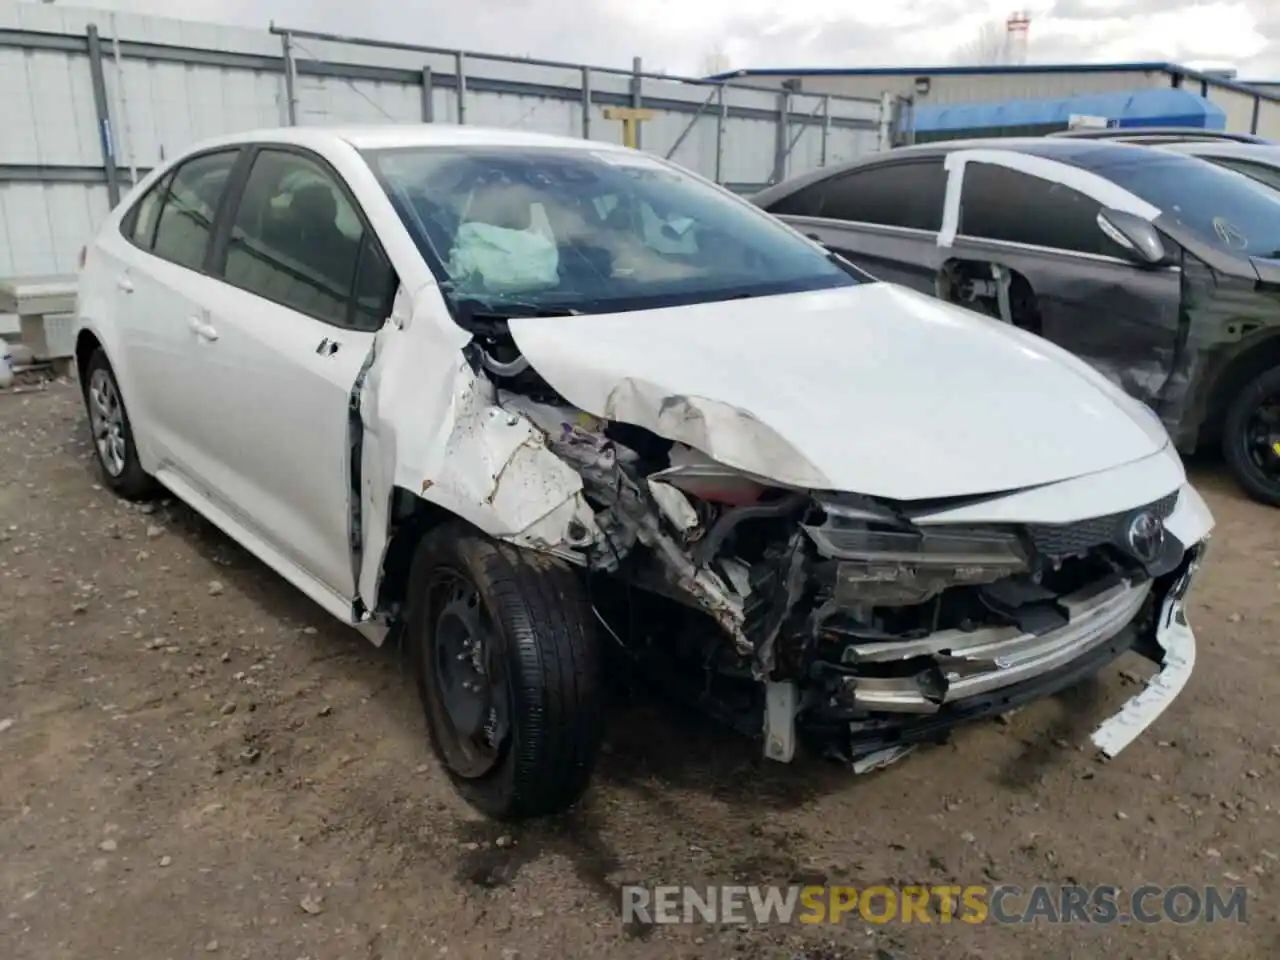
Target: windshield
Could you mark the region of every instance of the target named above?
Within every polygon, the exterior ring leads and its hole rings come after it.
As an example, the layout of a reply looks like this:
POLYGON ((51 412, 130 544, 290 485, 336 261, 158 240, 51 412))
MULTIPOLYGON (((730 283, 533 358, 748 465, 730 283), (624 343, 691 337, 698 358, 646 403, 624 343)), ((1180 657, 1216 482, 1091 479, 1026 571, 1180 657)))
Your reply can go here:
POLYGON ((1165 216, 1219 249, 1244 256, 1280 257, 1280 195, 1248 177, 1197 159, 1172 156, 1152 156, 1153 151, 1142 151, 1140 156, 1110 161, 1097 167, 1098 172, 1145 200, 1160 208, 1165 216))
POLYGON ((604 313, 847 286, 857 281, 840 263, 751 205, 646 154, 618 150, 413 147, 371 151, 365 155, 425 257, 441 277, 444 292, 454 304, 478 302, 483 310, 531 314, 563 312, 604 313))

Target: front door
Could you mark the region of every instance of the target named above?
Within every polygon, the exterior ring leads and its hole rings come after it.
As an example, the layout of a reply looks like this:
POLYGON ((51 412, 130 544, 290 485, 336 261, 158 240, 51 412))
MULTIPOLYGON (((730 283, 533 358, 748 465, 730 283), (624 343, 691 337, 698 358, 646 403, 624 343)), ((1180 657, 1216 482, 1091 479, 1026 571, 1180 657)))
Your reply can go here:
POLYGON ((1161 391, 1171 375, 1179 332, 1181 272, 1179 266, 1153 267, 1137 264, 1097 223, 1102 208, 1126 203, 1117 186, 1106 181, 1091 192, 1092 177, 1080 170, 1038 160, 1037 173, 989 162, 966 162, 952 173, 963 177, 953 239, 942 233, 949 264, 959 264, 968 276, 1008 279, 1008 319, 1083 358, 1132 395, 1157 408, 1161 391), (1061 179, 1051 176, 1061 167, 1061 179))
POLYGON ((258 151, 240 197, 226 224, 215 269, 225 281, 205 303, 187 357, 188 388, 196 401, 196 434, 208 465, 202 484, 220 506, 328 591, 348 601, 356 595, 350 545, 351 461, 348 410, 352 389, 388 307, 392 269, 336 174, 314 156, 285 149, 258 151))

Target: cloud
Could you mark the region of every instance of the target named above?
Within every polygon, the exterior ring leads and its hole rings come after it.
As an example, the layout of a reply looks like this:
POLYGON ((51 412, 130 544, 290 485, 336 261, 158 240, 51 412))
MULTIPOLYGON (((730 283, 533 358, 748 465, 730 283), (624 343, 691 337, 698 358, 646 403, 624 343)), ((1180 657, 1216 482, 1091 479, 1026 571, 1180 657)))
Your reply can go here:
MULTIPOLYGON (((626 66, 639 54, 648 68, 695 74, 709 50, 726 50, 735 66, 871 66, 945 63, 986 24, 1003 21, 1012 0, 897 0, 891 3, 852 3, 842 0, 643 0, 415 0, 184 0, 183 16, 263 27, 269 22, 347 34, 406 39, 411 42, 612 66, 626 66)), ((1029 59, 1034 62, 1133 60, 1224 60, 1239 66, 1242 75, 1280 75, 1280 1, 1264 0, 1024 0, 1032 19, 1029 59)), ((117 9, 168 15, 175 8, 171 0, 98 0, 117 9)))

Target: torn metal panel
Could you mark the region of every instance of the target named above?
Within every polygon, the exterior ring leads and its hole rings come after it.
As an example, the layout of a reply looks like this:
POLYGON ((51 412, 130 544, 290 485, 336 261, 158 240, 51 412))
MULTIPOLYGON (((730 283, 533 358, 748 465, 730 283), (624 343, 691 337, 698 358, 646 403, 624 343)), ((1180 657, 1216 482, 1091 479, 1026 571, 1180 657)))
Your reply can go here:
POLYGON ((1143 270, 1117 262, 1070 258, 1015 255, 1001 258, 1001 264, 1023 276, 1039 323, 1033 331, 1085 360, 1131 396, 1153 406, 1163 403, 1174 372, 1175 360, 1186 333, 1180 318, 1180 272, 1174 269, 1143 270))
POLYGON ((471 335, 435 314, 445 310, 435 287, 427 286, 413 298, 403 292, 397 296, 391 319, 377 334, 370 363, 360 392, 363 559, 360 564, 360 595, 370 601, 378 596, 378 584, 389 536, 388 510, 395 487, 410 491, 498 538, 580 559, 576 552, 594 528, 594 515, 582 496, 582 477, 546 447, 545 437, 532 423, 499 407, 493 385, 468 365, 461 351, 471 335))
POLYGON ((1143 732, 1165 711, 1186 685, 1194 668, 1196 656, 1196 639, 1185 617, 1184 600, 1201 562, 1205 547, 1199 546, 1195 550, 1186 570, 1164 601, 1155 628, 1155 641, 1162 653, 1159 670, 1142 691, 1133 697, 1113 716, 1098 727, 1091 736, 1092 743, 1108 757, 1115 757, 1143 732))
POLYGON ((595 553, 599 565, 611 570, 637 542, 648 548, 663 570, 671 596, 693 602, 708 613, 745 652, 754 649, 743 633, 743 600, 741 592, 714 571, 700 568, 674 534, 687 533, 699 518, 681 491, 657 483, 650 485, 632 474, 635 454, 604 436, 604 424, 580 410, 548 404, 503 391, 500 395, 500 405, 519 421, 532 424, 566 470, 572 464, 587 492, 603 508, 592 517, 592 528, 601 530, 605 541, 595 553), (651 486, 662 490, 656 498, 650 490, 651 486))
POLYGON ((1183 309, 1186 319, 1186 339, 1176 359, 1174 372, 1161 403, 1161 412, 1179 448, 1190 453, 1198 444, 1206 418, 1217 412, 1209 408, 1214 399, 1226 400, 1230 390, 1219 391, 1219 386, 1244 386, 1234 382, 1230 372, 1241 360, 1248 366, 1250 356, 1271 352, 1274 337, 1280 334, 1280 287, 1267 288, 1251 279, 1218 271, 1186 251, 1183 258, 1183 309))
POLYGON ((857 758, 852 761, 851 767, 853 774, 861 776, 882 769, 904 758, 914 751, 914 745, 888 747, 857 758))

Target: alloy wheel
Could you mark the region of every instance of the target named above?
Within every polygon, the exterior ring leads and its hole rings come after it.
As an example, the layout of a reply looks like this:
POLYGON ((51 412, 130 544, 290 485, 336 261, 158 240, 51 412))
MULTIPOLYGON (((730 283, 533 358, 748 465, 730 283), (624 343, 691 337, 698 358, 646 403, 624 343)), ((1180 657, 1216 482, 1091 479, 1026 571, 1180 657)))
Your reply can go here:
POLYGON ((97 454, 104 468, 111 477, 121 477, 126 467, 127 448, 123 407, 115 383, 109 372, 103 369, 96 369, 92 375, 88 390, 90 423, 97 454))

